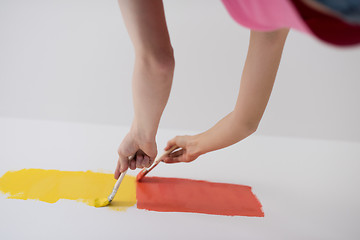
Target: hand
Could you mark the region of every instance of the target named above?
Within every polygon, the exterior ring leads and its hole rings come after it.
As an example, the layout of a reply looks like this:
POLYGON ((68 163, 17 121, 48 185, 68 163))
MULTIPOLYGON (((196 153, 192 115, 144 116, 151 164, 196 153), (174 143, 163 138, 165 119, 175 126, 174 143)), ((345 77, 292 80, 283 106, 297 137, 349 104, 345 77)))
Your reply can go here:
POLYGON ((177 136, 174 138, 168 141, 167 146, 163 149, 166 151, 170 149, 171 147, 176 146, 180 148, 180 150, 176 150, 172 152, 166 156, 162 158, 162 161, 166 163, 190 162, 191 162, 195 160, 195 159, 201 155, 200 151, 198 138, 195 136, 190 136, 187 135, 183 136, 177 136))
POLYGON ((121 173, 125 171, 129 168, 133 170, 139 168, 150 167, 154 160, 157 154, 157 146, 154 138, 153 140, 144 140, 136 134, 134 132, 130 131, 123 140, 118 149, 118 153, 119 157, 116 169, 114 175, 115 179, 118 179, 121 173), (130 162, 129 159, 130 156, 135 156, 130 162))

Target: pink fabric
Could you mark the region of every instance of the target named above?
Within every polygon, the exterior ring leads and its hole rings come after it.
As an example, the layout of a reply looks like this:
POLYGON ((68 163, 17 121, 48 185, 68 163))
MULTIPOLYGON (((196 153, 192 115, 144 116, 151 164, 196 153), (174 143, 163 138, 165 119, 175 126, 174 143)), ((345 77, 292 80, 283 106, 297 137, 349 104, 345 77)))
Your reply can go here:
POLYGON ((312 32, 304 22, 293 5, 290 0, 221 0, 229 13, 235 21, 244 26, 251 29, 261 31, 269 31, 285 27, 290 28, 296 29, 303 32, 308 33, 312 32))

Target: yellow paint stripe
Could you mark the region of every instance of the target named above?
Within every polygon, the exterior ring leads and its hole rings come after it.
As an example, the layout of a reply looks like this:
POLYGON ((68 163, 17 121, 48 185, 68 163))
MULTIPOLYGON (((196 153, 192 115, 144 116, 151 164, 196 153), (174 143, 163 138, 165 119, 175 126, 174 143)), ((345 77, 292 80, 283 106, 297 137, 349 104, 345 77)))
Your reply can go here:
MULTIPOLYGON (((23 169, 18 171, 10 171, 4 174, 0 179, 0 191, 8 195, 7 198, 18 199, 34 199, 49 203, 54 203, 61 199, 77 200, 85 203, 91 206, 95 204, 95 199, 100 198, 106 198, 111 192, 116 181, 111 174, 101 173, 89 171, 84 172, 80 171, 64 171, 54 170, 32 169, 23 169)), ((135 177, 126 175, 115 198, 111 204, 111 208, 117 210, 122 210, 127 208, 136 204, 136 182, 135 177)))

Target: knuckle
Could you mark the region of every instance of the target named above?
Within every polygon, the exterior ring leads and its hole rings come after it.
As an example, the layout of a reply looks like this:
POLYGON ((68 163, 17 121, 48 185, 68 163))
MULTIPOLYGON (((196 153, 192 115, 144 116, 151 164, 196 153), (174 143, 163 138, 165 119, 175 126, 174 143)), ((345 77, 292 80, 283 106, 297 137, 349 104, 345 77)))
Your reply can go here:
POLYGON ((125 156, 124 152, 125 154, 125 150, 123 146, 121 146, 123 145, 119 146, 118 151, 119 156, 125 156))
POLYGON ((122 150, 121 152, 120 146, 117 150, 118 155, 121 156, 122 154, 122 150))

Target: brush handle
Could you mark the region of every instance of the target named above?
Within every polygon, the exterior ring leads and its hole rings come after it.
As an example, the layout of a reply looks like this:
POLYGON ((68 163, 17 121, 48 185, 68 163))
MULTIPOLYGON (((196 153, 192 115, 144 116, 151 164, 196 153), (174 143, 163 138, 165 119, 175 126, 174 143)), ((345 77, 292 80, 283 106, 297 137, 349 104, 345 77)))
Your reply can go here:
MULTIPOLYGON (((120 186, 122 181, 126 174, 127 170, 123 172, 122 172, 119 177, 114 186, 111 194, 109 195, 108 200, 110 203, 113 200, 120 186)), ((136 156, 134 155, 129 157, 128 158, 130 163, 130 159, 131 160, 136 156)))
POLYGON ((143 177, 154 168, 160 163, 162 158, 167 155, 173 151, 178 148, 175 144, 173 147, 166 151, 161 154, 160 156, 156 157, 155 161, 154 162, 149 168, 143 168, 141 171, 143 176, 141 177, 143 177))
POLYGON ((170 150, 165 151, 159 156, 155 159, 154 163, 158 164, 164 156, 168 155, 169 154, 176 149, 179 148, 178 146, 174 145, 174 146, 169 149, 170 150))
POLYGON ((114 198, 118 190, 123 179, 126 174, 127 170, 123 172, 122 172, 120 176, 116 182, 113 189, 111 194, 110 194, 108 198, 109 202, 111 202, 114 198))

